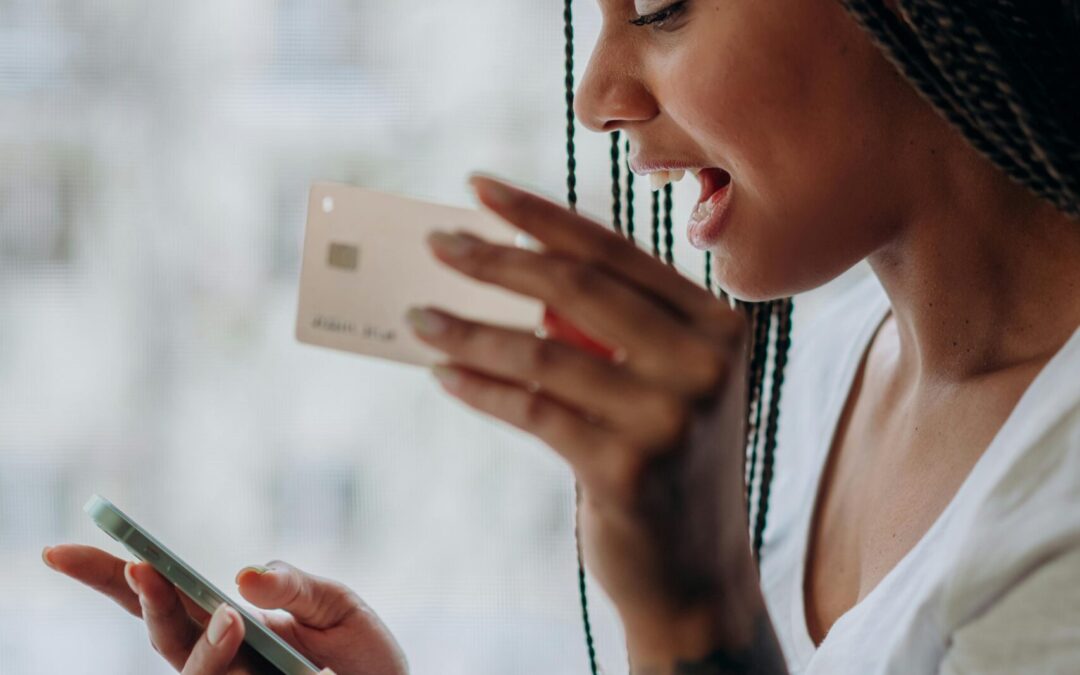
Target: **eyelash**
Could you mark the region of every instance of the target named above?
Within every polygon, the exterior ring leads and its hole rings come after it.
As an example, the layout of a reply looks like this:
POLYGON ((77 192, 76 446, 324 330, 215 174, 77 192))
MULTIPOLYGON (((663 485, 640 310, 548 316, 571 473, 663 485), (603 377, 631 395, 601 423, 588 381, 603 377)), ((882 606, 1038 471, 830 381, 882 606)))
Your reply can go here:
POLYGON ((635 26, 642 27, 651 25, 656 29, 662 29, 665 23, 681 14, 686 8, 688 0, 680 0, 659 11, 630 20, 629 23, 635 26))

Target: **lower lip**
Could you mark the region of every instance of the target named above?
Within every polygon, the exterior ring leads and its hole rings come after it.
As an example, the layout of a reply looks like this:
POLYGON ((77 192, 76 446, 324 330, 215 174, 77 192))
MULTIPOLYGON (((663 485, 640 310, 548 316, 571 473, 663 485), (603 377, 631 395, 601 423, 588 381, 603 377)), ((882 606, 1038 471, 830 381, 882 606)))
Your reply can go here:
POLYGON ((712 193, 703 203, 707 205, 710 210, 703 218, 699 219, 692 215, 687 227, 687 235, 691 245, 700 250, 708 250, 716 246, 730 218, 733 187, 733 181, 712 193))

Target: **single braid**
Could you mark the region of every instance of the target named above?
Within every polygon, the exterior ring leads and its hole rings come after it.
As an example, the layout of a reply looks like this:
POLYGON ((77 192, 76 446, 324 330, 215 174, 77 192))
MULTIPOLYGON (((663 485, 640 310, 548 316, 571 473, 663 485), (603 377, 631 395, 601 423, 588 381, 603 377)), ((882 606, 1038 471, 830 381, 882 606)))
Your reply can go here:
POLYGON ((613 229, 622 235, 622 199, 620 149, 620 132, 616 130, 610 133, 611 147, 610 151, 611 163, 611 176, 612 184, 611 188, 612 200, 613 229))
POLYGON ((635 198, 634 182, 635 176, 629 164, 630 150, 630 141, 628 137, 625 144, 625 167, 626 177, 625 181, 626 203, 626 225, 627 237, 631 242, 636 244, 634 228, 635 228, 635 206, 634 202, 635 198))
POLYGON ((564 53, 565 65, 564 78, 566 113, 567 188, 567 200, 569 208, 573 211, 577 210, 577 197, 575 132, 576 120, 574 110, 575 84, 574 79, 574 35, 572 5, 572 0, 564 0, 564 30, 565 48, 564 53))
POLYGON ((660 201, 659 192, 654 190, 651 194, 651 209, 652 225, 651 229, 652 237, 652 251, 654 256, 659 258, 661 254, 660 247, 660 201))
POLYGON ((712 279, 712 251, 706 250, 704 258, 704 264, 705 268, 704 273, 704 284, 706 289, 712 294, 714 294, 712 279))
POLYGON ((669 265, 674 266, 674 251, 673 222, 672 216, 673 212, 673 185, 669 182, 664 188, 664 218, 663 222, 664 226, 666 251, 665 256, 665 262, 669 265))
MULTIPOLYGON (((576 211, 577 204, 576 181, 576 163, 574 137, 576 120, 574 110, 575 87, 574 82, 574 40, 572 6, 572 0, 564 0, 565 74, 564 78, 567 130, 567 175, 568 203, 571 210, 576 211)), ((580 485, 575 481, 574 535, 577 571, 578 591, 587 651, 591 675, 598 675, 598 669, 595 646, 588 606, 586 576, 580 527, 580 514, 581 492, 580 485)))

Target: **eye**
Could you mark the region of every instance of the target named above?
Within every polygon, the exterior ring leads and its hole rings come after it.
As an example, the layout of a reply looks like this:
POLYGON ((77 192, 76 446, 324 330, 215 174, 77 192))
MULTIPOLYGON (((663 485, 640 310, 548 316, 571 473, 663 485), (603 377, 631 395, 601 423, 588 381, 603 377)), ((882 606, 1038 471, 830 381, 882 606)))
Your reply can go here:
POLYGON ((678 0, 665 8, 651 14, 643 15, 629 21, 630 24, 638 27, 651 26, 655 29, 663 29, 668 23, 677 18, 686 10, 688 0, 678 0))

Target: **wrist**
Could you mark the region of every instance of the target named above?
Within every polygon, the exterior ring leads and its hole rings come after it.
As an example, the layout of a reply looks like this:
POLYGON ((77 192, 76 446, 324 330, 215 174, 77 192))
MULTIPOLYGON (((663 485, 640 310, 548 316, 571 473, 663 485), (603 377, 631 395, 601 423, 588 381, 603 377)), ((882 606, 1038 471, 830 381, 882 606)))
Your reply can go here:
POLYGON ((767 613, 754 567, 750 563, 747 568, 729 573, 707 597, 696 598, 692 603, 664 607, 657 604, 647 608, 620 609, 631 664, 642 668, 641 672, 653 672, 650 667, 657 667, 656 672, 665 672, 661 666, 685 660, 701 658, 718 650, 738 650, 753 642, 761 617, 767 613))

